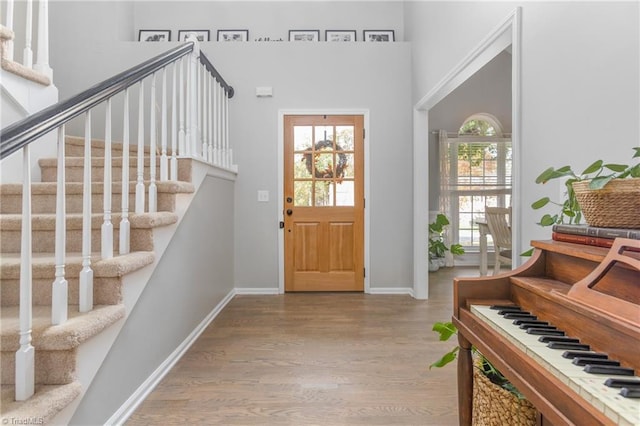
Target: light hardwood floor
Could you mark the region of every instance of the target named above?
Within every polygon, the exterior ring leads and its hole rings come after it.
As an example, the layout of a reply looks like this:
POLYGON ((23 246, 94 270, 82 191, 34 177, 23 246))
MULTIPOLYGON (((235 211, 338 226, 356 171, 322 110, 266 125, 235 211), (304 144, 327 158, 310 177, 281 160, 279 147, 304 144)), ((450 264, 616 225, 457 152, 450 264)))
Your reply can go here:
POLYGON ((209 326, 183 357, 129 419, 126 425, 443 425, 457 425, 457 405, 455 365, 429 371, 428 365, 456 345, 457 341, 439 342, 431 327, 435 321, 449 320, 451 313, 453 276, 476 276, 479 270, 454 268, 430 274, 430 299, 418 300, 402 295, 370 295, 359 293, 301 293, 270 296, 236 296, 209 326))

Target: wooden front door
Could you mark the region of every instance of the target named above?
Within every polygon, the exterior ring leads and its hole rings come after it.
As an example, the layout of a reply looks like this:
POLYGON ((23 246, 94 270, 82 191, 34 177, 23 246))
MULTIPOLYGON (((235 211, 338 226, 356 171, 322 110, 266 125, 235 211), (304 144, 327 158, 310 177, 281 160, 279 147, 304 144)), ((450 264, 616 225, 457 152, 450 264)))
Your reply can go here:
POLYGON ((363 116, 296 116, 284 116, 284 211, 285 291, 364 291, 364 205, 363 116))

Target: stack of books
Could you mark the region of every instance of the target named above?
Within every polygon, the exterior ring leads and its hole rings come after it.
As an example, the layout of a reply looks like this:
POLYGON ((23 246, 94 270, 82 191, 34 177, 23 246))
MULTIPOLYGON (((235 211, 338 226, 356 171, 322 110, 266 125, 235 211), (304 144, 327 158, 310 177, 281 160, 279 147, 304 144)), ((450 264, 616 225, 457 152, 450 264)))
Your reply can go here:
POLYGON ((552 228, 552 240, 603 247, 610 248, 616 238, 626 238, 640 240, 640 229, 609 228, 597 227, 586 225, 555 224, 552 228))

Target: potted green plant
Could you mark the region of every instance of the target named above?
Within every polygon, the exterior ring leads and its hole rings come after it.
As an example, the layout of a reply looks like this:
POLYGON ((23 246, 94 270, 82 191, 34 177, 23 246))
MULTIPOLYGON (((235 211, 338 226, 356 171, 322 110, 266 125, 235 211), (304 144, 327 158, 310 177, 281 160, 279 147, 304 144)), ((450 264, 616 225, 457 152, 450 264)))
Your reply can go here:
MULTIPOLYGON (((554 202, 548 197, 544 197, 532 203, 531 207, 535 210, 540 209, 552 203, 560 209, 556 214, 543 214, 538 225, 545 226, 567 223, 572 224, 580 224, 583 218, 591 226, 630 228, 640 227, 638 211, 640 211, 640 163, 630 165, 606 163, 602 160, 596 160, 579 174, 575 173, 570 165, 557 168, 551 167, 542 172, 536 179, 536 183, 544 184, 554 179, 565 178, 566 198, 560 202, 554 202)), ((633 147, 634 153, 633 158, 640 158, 640 147, 633 147)))
POLYGON ((438 213, 434 221, 429 224, 429 244, 428 248, 429 254, 429 271, 437 271, 439 267, 444 266, 444 260, 446 252, 449 251, 454 255, 459 255, 464 254, 464 250, 461 244, 452 244, 449 246, 445 245, 444 236, 445 227, 451 223, 445 214, 438 213))

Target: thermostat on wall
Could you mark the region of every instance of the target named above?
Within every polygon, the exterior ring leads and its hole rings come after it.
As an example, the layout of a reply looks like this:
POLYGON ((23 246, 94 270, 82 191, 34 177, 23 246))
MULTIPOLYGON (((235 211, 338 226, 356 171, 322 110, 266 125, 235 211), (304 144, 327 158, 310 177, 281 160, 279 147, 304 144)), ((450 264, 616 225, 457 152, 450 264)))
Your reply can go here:
POLYGON ((272 97, 273 94, 272 87, 256 87, 256 96, 259 97, 272 97))

